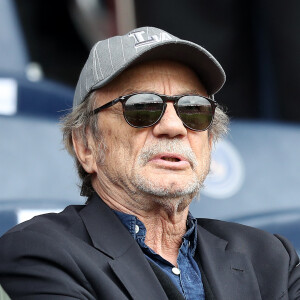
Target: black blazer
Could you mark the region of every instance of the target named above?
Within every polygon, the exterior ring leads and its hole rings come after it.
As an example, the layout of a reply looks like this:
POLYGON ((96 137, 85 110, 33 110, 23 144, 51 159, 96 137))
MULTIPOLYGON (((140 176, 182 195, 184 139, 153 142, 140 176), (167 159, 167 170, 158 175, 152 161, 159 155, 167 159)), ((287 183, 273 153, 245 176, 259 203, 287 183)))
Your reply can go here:
MULTIPOLYGON (((110 208, 95 194, 87 205, 67 207, 62 213, 38 216, 13 228, 0 239, 0 283, 13 299, 28 300, 117 299, 182 299, 182 297, 159 271, 151 266, 130 234, 110 208)), ((300 299, 300 270, 297 266, 299 262, 297 255, 288 241, 281 237, 272 235, 259 230, 241 225, 214 220, 198 219, 198 242, 196 259, 201 267, 207 299, 232 300, 275 300, 300 299)))

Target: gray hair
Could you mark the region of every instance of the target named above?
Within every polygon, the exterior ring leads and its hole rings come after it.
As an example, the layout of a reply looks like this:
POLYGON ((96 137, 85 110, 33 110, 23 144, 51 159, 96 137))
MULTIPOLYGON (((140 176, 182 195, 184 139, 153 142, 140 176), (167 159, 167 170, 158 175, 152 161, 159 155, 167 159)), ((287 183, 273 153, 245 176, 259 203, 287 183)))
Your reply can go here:
MULTIPOLYGON (((74 150, 72 137, 74 136, 87 146, 87 139, 86 135, 87 129, 90 129, 93 139, 101 144, 97 148, 99 156, 104 156, 104 151, 105 145, 103 140, 101 137, 101 132, 98 126, 98 116, 91 114, 95 108, 97 97, 97 90, 89 94, 87 98, 71 112, 61 119, 61 124, 63 135, 63 139, 65 147, 71 156, 74 158, 78 174, 81 180, 81 191, 80 195, 89 197, 93 194, 94 190, 91 183, 91 176, 93 175, 86 172, 79 161, 74 150)), ((218 106, 215 111, 215 116, 212 124, 208 130, 208 133, 212 138, 214 144, 220 139, 227 134, 228 130, 229 118, 222 107, 218 106)))
POLYGON ((88 142, 87 141, 86 133, 89 128, 94 139, 101 141, 101 135, 98 129, 98 119, 97 115, 93 115, 92 112, 94 110, 96 103, 97 95, 96 90, 89 95, 85 101, 84 101, 65 116, 61 120, 61 126, 63 134, 63 141, 66 149, 69 153, 74 159, 78 174, 81 181, 81 196, 90 196, 94 190, 91 183, 91 178, 92 174, 87 173, 81 164, 76 155, 73 144, 73 137, 76 137, 78 139, 87 147, 88 142))

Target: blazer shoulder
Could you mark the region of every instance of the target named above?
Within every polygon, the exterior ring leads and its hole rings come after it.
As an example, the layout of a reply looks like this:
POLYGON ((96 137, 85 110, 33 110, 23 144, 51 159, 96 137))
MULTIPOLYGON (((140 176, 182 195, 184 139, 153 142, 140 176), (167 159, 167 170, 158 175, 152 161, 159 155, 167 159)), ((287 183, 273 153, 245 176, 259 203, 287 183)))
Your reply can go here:
POLYGON ((15 226, 5 233, 0 239, 0 240, 8 235, 19 233, 18 236, 22 239, 22 233, 27 232, 38 233, 42 235, 53 236, 58 236, 63 233, 68 232, 72 232, 72 234, 80 234, 82 230, 79 230, 79 228, 83 228, 82 220, 79 215, 80 210, 85 206, 83 205, 71 205, 67 207, 60 213, 49 213, 36 216, 29 220, 21 223, 15 226))
POLYGON ((270 233, 257 228, 252 227, 237 223, 218 220, 212 219, 207 219, 201 218, 197 219, 198 225, 207 231, 216 236, 228 242, 228 249, 234 250, 240 252, 249 254, 250 253, 254 256, 259 254, 264 253, 272 257, 278 255, 284 255, 294 253, 295 251, 293 247, 289 241, 279 235, 270 233))
POLYGON ((225 239, 229 238, 229 241, 233 235, 233 234, 239 236, 239 235, 244 236, 246 233, 246 237, 249 236, 249 237, 262 236, 266 238, 274 238, 274 235, 270 233, 257 228, 237 223, 233 222, 225 221, 214 219, 202 218, 198 218, 197 220, 198 226, 200 226, 213 234, 225 239))
POLYGON ((15 227, 5 234, 0 239, 0 255, 1 259, 0 268, 0 282, 11 296, 13 299, 17 299, 21 295, 28 299, 51 299, 56 295, 61 299, 97 299, 91 296, 94 292, 86 277, 86 269, 91 268, 92 264, 89 256, 93 249, 90 245, 88 235, 82 233, 85 229, 73 207, 61 213, 40 215, 15 227), (91 295, 86 297, 83 295, 91 295))

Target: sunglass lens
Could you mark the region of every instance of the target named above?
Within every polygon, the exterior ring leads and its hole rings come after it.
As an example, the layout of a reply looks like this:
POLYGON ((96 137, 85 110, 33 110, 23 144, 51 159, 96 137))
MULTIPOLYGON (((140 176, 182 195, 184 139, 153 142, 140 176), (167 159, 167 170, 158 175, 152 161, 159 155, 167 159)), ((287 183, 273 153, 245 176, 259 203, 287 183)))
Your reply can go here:
POLYGON ((158 96, 153 94, 138 94, 134 95, 127 99, 124 106, 124 116, 129 124, 135 127, 145 127, 152 126, 160 117, 162 113, 163 109, 163 103, 162 99, 158 96))
POLYGON ((177 109, 181 119, 186 126, 191 129, 199 131, 206 130, 210 125, 213 119, 213 109, 211 104, 206 98, 199 96, 184 96, 178 101, 178 105, 177 109))

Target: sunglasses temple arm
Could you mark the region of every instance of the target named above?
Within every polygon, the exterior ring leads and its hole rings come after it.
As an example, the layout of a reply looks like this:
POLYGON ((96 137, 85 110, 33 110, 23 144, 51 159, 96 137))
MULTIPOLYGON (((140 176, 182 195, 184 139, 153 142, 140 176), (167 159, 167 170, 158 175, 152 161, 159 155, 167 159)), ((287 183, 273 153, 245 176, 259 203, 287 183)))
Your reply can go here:
POLYGON ((110 102, 109 102, 98 108, 93 111, 93 114, 96 114, 105 109, 110 107, 114 105, 121 100, 122 100, 122 98, 119 98, 115 99, 110 102))

